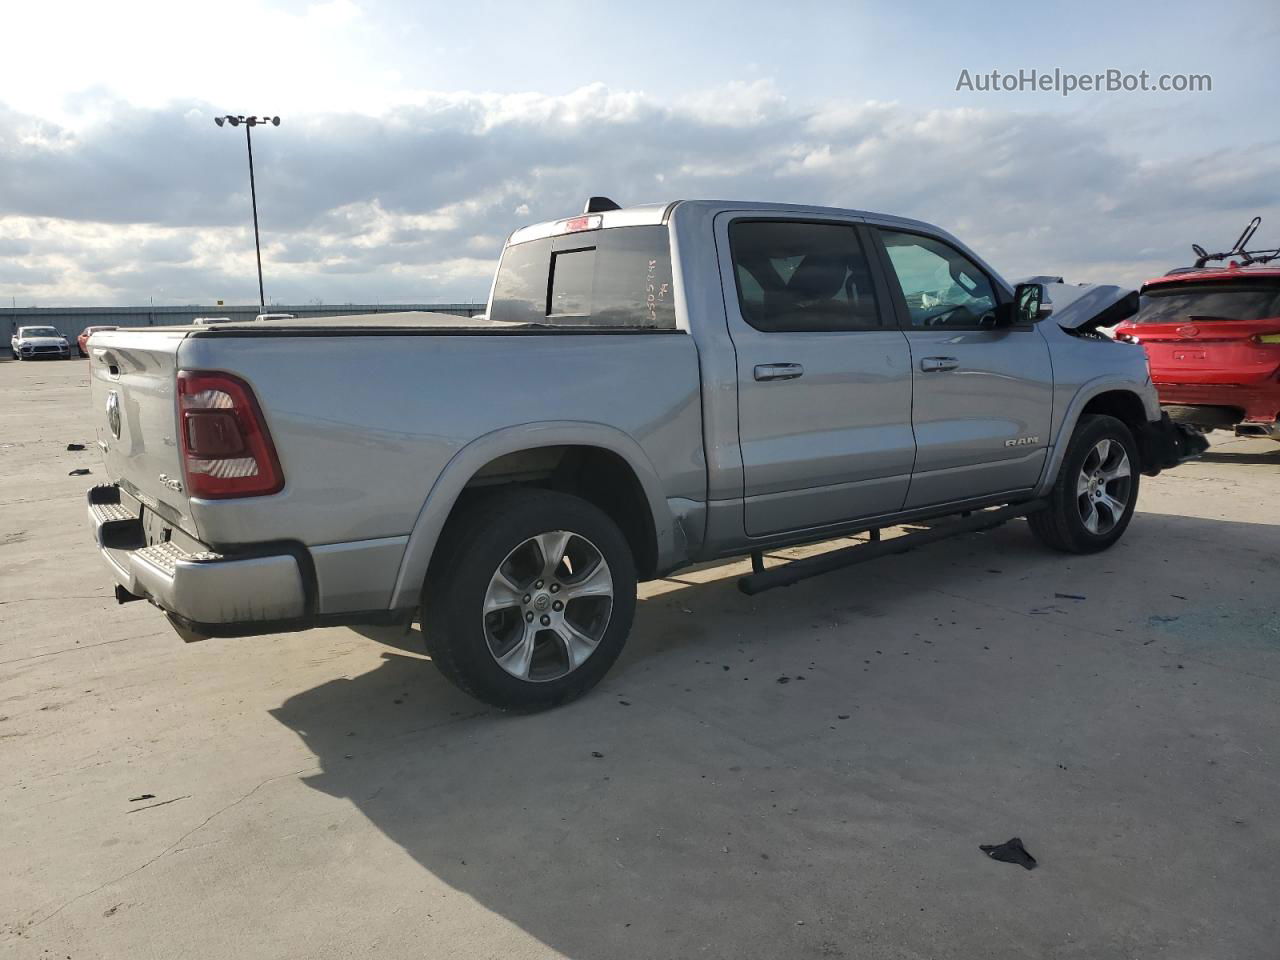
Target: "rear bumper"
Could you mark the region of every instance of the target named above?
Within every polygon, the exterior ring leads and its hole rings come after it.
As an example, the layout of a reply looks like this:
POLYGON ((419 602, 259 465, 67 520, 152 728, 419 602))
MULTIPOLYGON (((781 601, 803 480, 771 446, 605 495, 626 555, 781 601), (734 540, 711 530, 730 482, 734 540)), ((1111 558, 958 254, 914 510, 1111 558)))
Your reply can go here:
POLYGON ((1143 473, 1149 476, 1153 476, 1164 470, 1200 456, 1209 448, 1208 439, 1191 427, 1173 422, 1167 413, 1163 413, 1160 420, 1148 422, 1136 438, 1140 447, 1143 473))
POLYGON ((149 600, 187 625, 214 633, 219 625, 245 628, 301 619, 307 612, 307 594, 298 560, 293 554, 264 552, 247 555, 224 556, 190 540, 147 543, 142 522, 137 510, 115 485, 100 485, 88 491, 88 517, 101 553, 118 585, 129 595, 149 600))
POLYGON ((1234 408, 1242 412, 1241 421, 1273 422, 1280 418, 1280 382, 1270 381, 1255 385, 1233 384, 1196 384, 1174 383, 1155 381, 1161 404, 1181 406, 1205 406, 1234 408))

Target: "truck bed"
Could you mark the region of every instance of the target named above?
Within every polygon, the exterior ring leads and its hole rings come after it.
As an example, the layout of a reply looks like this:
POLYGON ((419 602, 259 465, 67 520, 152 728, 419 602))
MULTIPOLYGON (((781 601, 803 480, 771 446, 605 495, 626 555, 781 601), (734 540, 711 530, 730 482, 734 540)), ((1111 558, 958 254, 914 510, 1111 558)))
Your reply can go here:
POLYGON ((697 348, 682 331, 552 329, 427 313, 264 321, 201 327, 123 329, 95 335, 91 347, 92 409, 109 479, 176 530, 221 553, 263 543, 296 545, 312 556, 327 611, 386 607, 410 535, 429 496, 450 464, 473 456, 502 457, 509 441, 515 448, 564 445, 560 434, 624 445, 646 464, 664 464, 658 496, 671 501, 702 501, 706 490, 697 348), (179 370, 229 372, 252 387, 284 470, 284 488, 277 493, 229 501, 188 497, 177 439, 176 378, 179 370))

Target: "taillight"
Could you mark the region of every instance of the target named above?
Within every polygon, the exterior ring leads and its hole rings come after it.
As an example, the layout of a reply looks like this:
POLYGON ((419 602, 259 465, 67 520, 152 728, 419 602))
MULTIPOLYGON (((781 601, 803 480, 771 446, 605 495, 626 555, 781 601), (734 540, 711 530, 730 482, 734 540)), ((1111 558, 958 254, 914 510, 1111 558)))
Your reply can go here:
POLYGON ((239 378, 220 372, 180 371, 177 378, 179 430, 187 492, 192 497, 212 499, 258 496, 276 493, 284 487, 283 472, 260 409, 250 387, 239 378))

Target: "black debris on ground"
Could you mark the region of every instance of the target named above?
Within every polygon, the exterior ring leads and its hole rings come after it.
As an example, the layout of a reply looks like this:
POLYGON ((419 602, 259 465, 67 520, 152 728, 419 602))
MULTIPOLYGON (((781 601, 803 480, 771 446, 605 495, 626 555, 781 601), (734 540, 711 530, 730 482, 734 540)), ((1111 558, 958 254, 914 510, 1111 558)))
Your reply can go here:
POLYGON ((90 470, 86 468, 77 468, 69 471, 68 476, 82 476, 91 474, 90 470))
POLYGON ((1020 865, 1029 871, 1037 866, 1037 861, 1026 849, 1019 837, 1014 837, 1004 843, 997 845, 980 845, 979 849, 994 860, 1020 865))
POLYGON ((1055 598, 1076 600, 1079 601, 1086 600, 1087 596, 1057 592, 1055 594, 1055 598))
POLYGON ((82 451, 86 449, 85 445, 81 443, 69 443, 66 447, 66 451, 82 451))
POLYGON ((145 800, 154 799, 156 795, 148 793, 131 798, 129 802, 137 802, 145 800))
POLYGON ((785 676, 781 676, 776 679, 776 683, 781 684, 786 684, 790 682, 790 677, 785 676))

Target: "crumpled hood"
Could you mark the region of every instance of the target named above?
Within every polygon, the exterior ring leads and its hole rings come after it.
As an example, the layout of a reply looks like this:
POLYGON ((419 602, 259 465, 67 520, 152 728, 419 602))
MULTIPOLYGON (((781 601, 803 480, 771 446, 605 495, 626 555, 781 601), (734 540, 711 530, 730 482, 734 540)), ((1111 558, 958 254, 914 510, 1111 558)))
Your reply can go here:
POLYGON ((1071 284, 1059 282, 1044 282, 1044 277, 1036 277, 1022 282, 1041 282, 1047 295, 1047 305, 1053 309, 1048 318, 1067 331, 1086 331, 1115 326, 1137 313, 1139 306, 1139 293, 1132 288, 1103 284, 1071 284))

